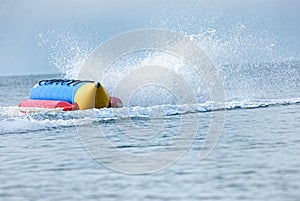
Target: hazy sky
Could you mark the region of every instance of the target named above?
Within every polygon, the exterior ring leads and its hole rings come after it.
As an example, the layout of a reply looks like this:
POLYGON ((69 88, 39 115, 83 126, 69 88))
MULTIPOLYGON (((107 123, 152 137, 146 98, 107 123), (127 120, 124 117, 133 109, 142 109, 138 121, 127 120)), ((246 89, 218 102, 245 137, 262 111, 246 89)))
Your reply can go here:
MULTIPOLYGON (((244 22, 258 20, 262 20, 267 28, 278 34, 280 38, 289 48, 299 52, 300 41, 299 37, 300 29, 300 16, 298 12, 300 1, 296 0, 222 0, 194 0, 188 1, 172 0, 65 0, 0 0, 0 75, 35 74, 56 72, 53 62, 49 61, 51 50, 53 58, 53 49, 49 50, 46 45, 51 46, 49 43, 43 46, 39 45, 41 41, 40 35, 47 33, 56 33, 52 30, 66 29, 77 30, 85 30, 87 37, 77 38, 91 41, 94 33, 102 35, 102 39, 106 39, 122 32, 138 28, 153 27, 163 27, 164 21, 167 28, 173 28, 177 31, 188 32, 197 32, 197 29, 191 30, 188 26, 189 22, 193 23, 199 21, 198 27, 202 26, 200 18, 206 16, 203 21, 207 20, 212 23, 212 28, 219 28, 226 31, 226 28, 221 28, 224 19, 227 23, 240 20, 244 22), (217 17, 212 16, 209 20, 207 16, 213 11, 217 17)), ((86 41, 79 41, 78 44, 83 43, 86 41)), ((209 28, 208 22, 205 26, 209 28)), ((94 43, 101 39, 96 39, 94 43)))

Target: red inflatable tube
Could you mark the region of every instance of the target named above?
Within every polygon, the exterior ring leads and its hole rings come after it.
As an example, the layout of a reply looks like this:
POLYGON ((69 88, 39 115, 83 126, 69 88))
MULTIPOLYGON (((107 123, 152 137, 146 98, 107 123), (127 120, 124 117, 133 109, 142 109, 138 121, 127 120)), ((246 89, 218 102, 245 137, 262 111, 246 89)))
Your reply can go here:
POLYGON ((18 107, 29 108, 46 108, 53 109, 62 108, 64 112, 65 111, 79 110, 80 109, 78 105, 76 103, 72 104, 69 103, 64 101, 43 100, 24 100, 19 103, 18 107))
POLYGON ((122 102, 119 98, 115 97, 110 97, 109 106, 109 107, 114 108, 119 108, 123 107, 123 103, 122 102))
MULTIPOLYGON (((35 108, 57 109, 61 109, 64 111, 69 111, 78 110, 80 109, 77 103, 72 104, 65 101, 44 100, 32 100, 29 99, 21 101, 18 105, 18 107, 23 108, 35 108)), ((122 102, 119 98, 113 97, 110 98, 109 107, 115 108, 119 108, 122 107, 122 102)))

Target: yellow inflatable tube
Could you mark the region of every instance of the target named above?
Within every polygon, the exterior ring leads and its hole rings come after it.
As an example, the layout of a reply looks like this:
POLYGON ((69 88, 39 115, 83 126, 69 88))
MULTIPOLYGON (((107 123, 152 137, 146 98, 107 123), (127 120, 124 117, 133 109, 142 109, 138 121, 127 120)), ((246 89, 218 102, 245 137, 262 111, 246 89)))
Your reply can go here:
POLYGON ((77 103, 81 111, 82 110, 94 108, 99 108, 108 107, 109 105, 110 96, 109 95, 104 88, 100 83, 86 83, 79 88, 75 94, 74 98, 74 102, 77 103))

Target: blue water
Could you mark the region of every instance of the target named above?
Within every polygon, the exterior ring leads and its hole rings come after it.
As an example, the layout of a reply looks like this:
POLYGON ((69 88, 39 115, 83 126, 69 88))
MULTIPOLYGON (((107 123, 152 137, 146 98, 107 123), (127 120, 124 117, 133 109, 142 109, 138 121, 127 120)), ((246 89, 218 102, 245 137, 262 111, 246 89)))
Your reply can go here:
MULTIPOLYGON (((133 1, 62 1, 58 4, 54 1, 1 1, 0 8, 0 201, 4 201, 103 200, 197 200, 300 201, 300 74, 299 1, 242 1, 204 1, 198 0, 176 1, 133 1), (166 35, 149 35, 148 31, 127 39, 117 46, 110 46, 99 59, 108 59, 118 55, 119 59, 111 61, 99 80, 110 93, 121 98, 130 97, 123 108, 65 112, 55 111, 35 111, 26 114, 16 107, 22 99, 27 99, 31 88, 40 80, 55 78, 81 79, 80 73, 85 62, 96 48, 108 40, 118 41, 124 34, 147 28, 169 31, 188 39, 188 43, 177 43, 166 35), (200 46, 220 75, 220 80, 224 86, 225 103, 221 104, 211 100, 207 85, 193 68, 191 60, 203 59, 203 55, 195 52, 190 43, 200 46), (126 90, 148 75, 130 76, 132 71, 145 66, 163 67, 173 70, 174 74, 165 74, 159 71, 157 75, 175 83, 173 87, 163 88, 165 81, 153 86, 145 85, 131 94, 126 90), (179 102, 178 97, 186 98, 188 92, 174 78, 176 73, 193 92, 197 102, 179 102), (156 44, 157 48, 144 47, 130 53, 120 54, 124 50, 133 48, 134 44, 143 44, 146 35, 151 39, 150 46, 156 44), (56 75, 36 75, 3 77, 2 75, 35 74, 57 71, 56 75), (119 91, 113 91, 118 83, 125 87, 119 91), (225 114, 224 121, 211 118, 225 114), (218 144, 209 148, 206 143, 211 141, 218 144), (206 150, 211 152, 205 157, 200 158, 206 150), (168 50, 169 44, 178 48, 168 50), (217 122, 221 132, 213 126, 217 122)), ((94 65, 96 74, 103 65, 94 65)), ((206 76, 214 72, 206 71, 206 76)))
MULTIPOLYGON (((278 64, 266 63, 251 65, 235 65, 224 66, 220 69, 226 92, 226 105, 222 108, 215 108, 211 102, 205 101, 192 105, 176 105, 132 106, 119 109, 106 109, 71 112, 40 112, 25 114, 19 111, 16 107, 19 101, 28 97, 30 88, 39 80, 60 77, 60 75, 52 75, 1 77, 0 83, 0 200, 198 200, 272 200, 277 201, 300 200, 300 151, 299 147, 300 141, 300 90, 300 68, 299 63, 283 63, 278 64), (134 154, 141 153, 161 152, 171 141, 182 140, 176 138, 181 127, 190 128, 196 120, 198 124, 197 134, 192 140, 192 145, 186 148, 187 152, 173 164, 149 174, 130 175, 110 168, 94 159, 83 145, 78 134, 78 129, 102 128, 107 139, 121 151, 134 154), (215 148, 207 158, 200 159, 199 154, 205 139, 212 114, 227 111, 222 134, 215 148), (160 125, 165 120, 165 125, 160 133, 149 139, 138 139, 147 131, 160 125), (90 120, 91 113, 96 117, 90 120), (185 118, 184 125, 179 122, 185 118)), ((123 164, 133 168, 140 162, 131 159, 131 164, 123 164)), ((106 162, 114 163, 116 158, 108 156, 106 162)), ((143 104, 143 100, 139 97, 135 102, 143 104)), ((179 150, 169 150, 174 153, 179 150)))

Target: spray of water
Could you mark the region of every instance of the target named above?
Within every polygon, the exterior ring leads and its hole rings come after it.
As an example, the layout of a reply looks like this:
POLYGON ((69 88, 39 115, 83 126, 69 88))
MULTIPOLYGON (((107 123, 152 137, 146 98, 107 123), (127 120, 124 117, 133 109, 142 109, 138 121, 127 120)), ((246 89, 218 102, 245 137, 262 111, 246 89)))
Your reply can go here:
POLYGON ((95 47, 97 46, 100 35, 96 31, 92 33, 82 28, 68 27, 60 27, 42 32, 38 35, 39 43, 38 45, 45 50, 48 57, 49 61, 65 78, 76 79, 78 75, 79 71, 81 67, 84 63, 86 59, 95 47))
MULTIPOLYGON (((216 4, 203 11, 201 3, 192 5, 175 10, 166 9, 164 13, 159 13, 151 18, 151 26, 173 31, 190 38, 194 42, 198 43, 206 52, 223 76, 228 100, 263 98, 273 98, 296 97, 299 92, 298 86, 300 74, 296 55, 285 46, 280 33, 271 28, 273 22, 265 18, 250 13, 246 15, 228 19, 216 4)), ((49 51, 49 61, 67 78, 77 78, 80 70, 94 48, 103 42, 100 34, 96 31, 71 28, 58 28, 43 32, 39 36, 41 46, 49 51)), ((196 78, 188 63, 167 53, 159 52, 144 51, 124 56, 114 63, 105 73, 100 80, 111 93, 116 84, 131 71, 141 66, 154 65, 164 66, 173 70, 189 82, 188 84, 197 91, 199 103, 209 100, 205 85, 202 80, 196 78)), ((157 104, 157 100, 163 93, 167 101, 161 103, 175 103, 171 94, 158 90, 153 86, 142 89, 132 97, 132 105, 140 105, 145 106, 157 104)))

